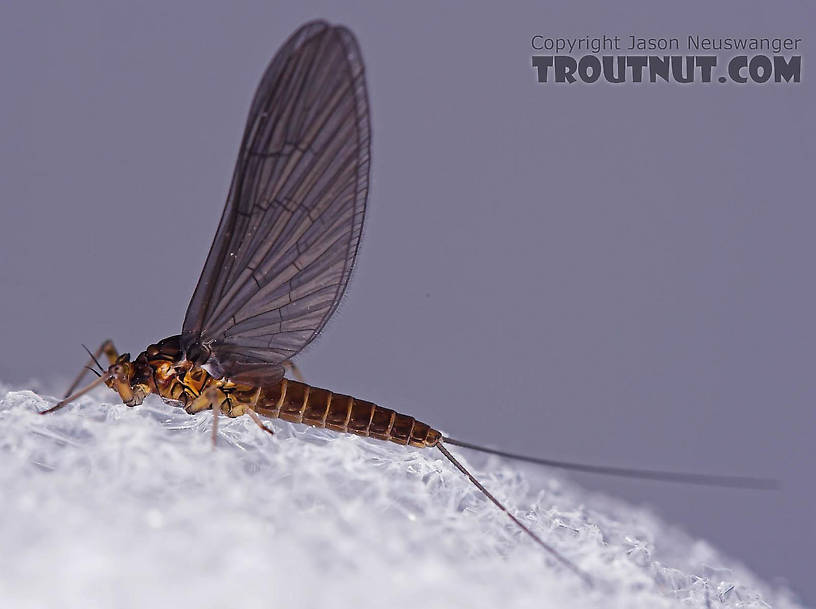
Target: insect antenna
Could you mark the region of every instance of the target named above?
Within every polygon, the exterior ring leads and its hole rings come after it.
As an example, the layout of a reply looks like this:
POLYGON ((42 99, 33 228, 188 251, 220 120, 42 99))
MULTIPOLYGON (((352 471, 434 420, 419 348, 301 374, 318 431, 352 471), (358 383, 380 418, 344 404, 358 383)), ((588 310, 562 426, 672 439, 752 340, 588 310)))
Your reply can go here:
POLYGON ((780 488, 779 482, 775 479, 740 476, 713 475, 656 470, 623 468, 570 462, 527 456, 494 449, 446 437, 442 437, 442 441, 448 444, 457 446, 503 457, 533 463, 550 467, 595 474, 677 483, 681 483, 721 487, 760 490, 772 490, 780 488))
POLYGON ((101 373, 95 369, 89 366, 85 366, 84 369, 86 369, 90 371, 96 375, 97 377, 101 377, 101 373))
POLYGON ((85 344, 81 344, 84 349, 88 354, 93 362, 95 362, 98 367, 99 367, 99 371, 104 373, 105 371, 103 367, 101 365, 97 358, 89 349, 85 344))
POLYGON ((571 570, 589 586, 592 587, 593 583, 591 576, 585 572, 551 546, 545 542, 535 533, 517 518, 464 467, 443 445, 444 439, 435 445, 443 455, 462 473, 495 505, 503 512, 518 526, 537 543, 560 562, 571 570))
MULTIPOLYGON (((94 363, 99 367, 99 371, 104 374, 105 370, 101 365, 95 354, 90 351, 86 345, 82 344, 83 349, 87 352, 90 357, 88 364, 82 368, 63 396, 63 398, 67 398, 76 388, 82 380, 86 374, 85 370, 89 368, 90 364, 94 363)), ((103 343, 97 353, 101 353, 105 343, 103 343)))
POLYGON ((90 391, 107 380, 108 380, 109 376, 105 374, 100 376, 84 388, 69 396, 61 400, 53 406, 43 411, 40 411, 39 414, 44 415, 56 411, 79 397, 90 391))

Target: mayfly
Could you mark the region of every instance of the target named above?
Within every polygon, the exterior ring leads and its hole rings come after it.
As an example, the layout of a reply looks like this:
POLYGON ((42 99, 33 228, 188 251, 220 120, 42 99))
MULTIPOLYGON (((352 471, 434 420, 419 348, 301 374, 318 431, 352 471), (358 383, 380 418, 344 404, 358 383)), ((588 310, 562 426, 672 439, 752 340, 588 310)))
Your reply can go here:
POLYGON ((558 462, 497 451, 447 437, 424 422, 373 403, 285 378, 286 369, 295 372, 291 360, 319 334, 340 303, 355 262, 365 214, 369 177, 370 123, 363 64, 357 43, 349 29, 312 21, 295 32, 272 59, 252 101, 226 205, 207 259, 184 318, 181 333, 150 345, 132 361, 128 353, 119 354, 110 340, 91 355, 88 367, 98 365, 97 380, 73 394, 86 369, 69 388, 65 398, 42 414, 55 411, 102 383, 115 390, 127 406, 138 406, 151 393, 192 413, 213 409, 213 443, 220 413, 234 418, 246 414, 264 431, 271 432, 258 415, 439 451, 528 536, 588 582, 588 576, 510 512, 446 448, 452 445, 553 466, 599 473, 718 485, 766 487, 764 480, 623 469, 558 462), (105 370, 97 359, 104 354, 111 364, 105 370))

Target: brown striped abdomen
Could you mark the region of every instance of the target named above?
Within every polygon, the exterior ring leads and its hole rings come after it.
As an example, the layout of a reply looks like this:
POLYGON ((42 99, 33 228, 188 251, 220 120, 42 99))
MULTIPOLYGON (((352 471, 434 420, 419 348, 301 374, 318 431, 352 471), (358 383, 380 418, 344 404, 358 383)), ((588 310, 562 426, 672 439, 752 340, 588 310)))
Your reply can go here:
POLYGON ((142 384, 147 392, 154 391, 167 400, 175 401, 191 414, 211 408, 215 402, 222 413, 231 416, 239 416, 251 409, 263 415, 288 421, 420 447, 434 447, 442 437, 440 432, 411 417, 347 395, 337 394, 290 379, 283 379, 274 385, 252 386, 214 378, 206 370, 183 359, 178 342, 179 336, 173 336, 150 346, 133 361, 138 371, 136 382, 142 384))
POLYGON ((251 401, 253 410, 266 416, 347 433, 351 433, 418 447, 434 447, 441 437, 440 432, 413 418, 375 404, 288 379, 283 379, 279 384, 254 389, 251 401))

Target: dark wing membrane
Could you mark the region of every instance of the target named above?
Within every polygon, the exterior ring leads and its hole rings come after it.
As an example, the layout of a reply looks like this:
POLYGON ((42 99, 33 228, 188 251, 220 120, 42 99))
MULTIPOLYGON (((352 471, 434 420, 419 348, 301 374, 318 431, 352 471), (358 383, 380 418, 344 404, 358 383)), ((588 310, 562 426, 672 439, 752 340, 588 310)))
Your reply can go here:
POLYGON ((313 21, 299 29, 277 53, 263 77, 253 100, 226 206, 206 262, 183 322, 182 346, 187 354, 211 353, 210 364, 226 378, 269 381, 282 375, 280 363, 294 356, 318 334, 339 303, 348 282, 360 240, 368 188, 369 158, 369 119, 362 60, 355 39, 347 29, 313 21))

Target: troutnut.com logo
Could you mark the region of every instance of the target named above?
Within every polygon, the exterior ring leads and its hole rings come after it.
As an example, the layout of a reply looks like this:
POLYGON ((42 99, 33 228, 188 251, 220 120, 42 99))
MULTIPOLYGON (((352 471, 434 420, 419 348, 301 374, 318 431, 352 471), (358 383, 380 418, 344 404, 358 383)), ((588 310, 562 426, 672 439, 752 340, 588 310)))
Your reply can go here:
POLYGON ((684 38, 676 37, 601 36, 555 37, 536 34, 531 38, 531 45, 535 52, 531 59, 538 83, 644 83, 671 82, 684 84, 693 83, 800 83, 803 57, 799 53, 803 39, 794 37, 706 37, 691 35, 684 38), (636 53, 606 54, 606 51, 633 51, 636 53), (688 54, 679 54, 682 42, 688 54), (635 51, 657 51, 653 54, 639 54, 635 51), (545 54, 540 51, 550 51, 554 54, 545 54))

